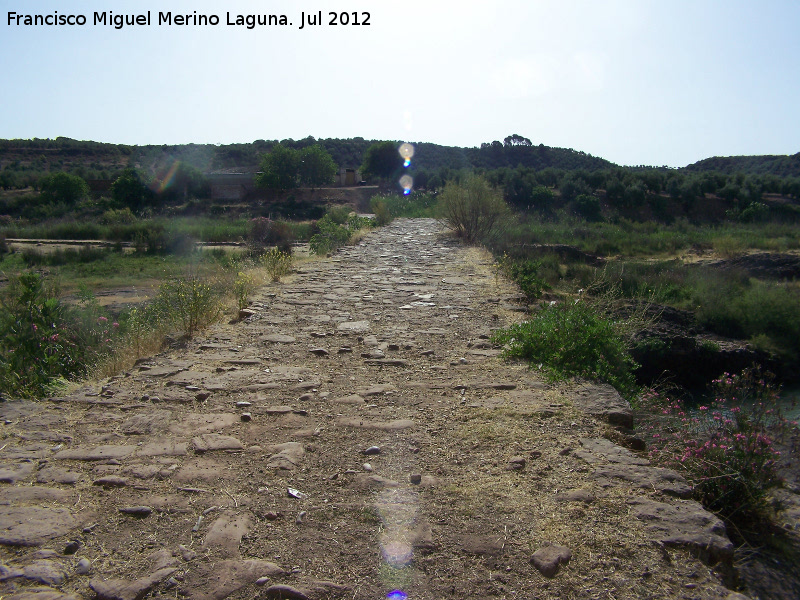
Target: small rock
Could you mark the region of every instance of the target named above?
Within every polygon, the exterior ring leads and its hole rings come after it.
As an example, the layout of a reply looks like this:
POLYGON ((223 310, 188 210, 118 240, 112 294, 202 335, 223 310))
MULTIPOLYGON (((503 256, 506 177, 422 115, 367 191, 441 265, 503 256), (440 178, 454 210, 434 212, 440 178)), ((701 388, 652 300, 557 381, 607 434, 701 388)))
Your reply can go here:
POLYGON ((509 459, 508 468, 510 470, 520 470, 525 468, 526 463, 526 459, 522 456, 515 456, 509 459))
POLYGON ((565 456, 571 453, 573 449, 570 447, 564 447, 559 453, 560 456, 565 456))
POLYGON ((307 495, 294 488, 287 488, 287 492, 288 496, 297 499, 301 499, 303 498, 307 495))
POLYGON ((561 546, 548 546, 535 551, 530 560, 533 565, 541 572, 543 576, 550 578, 554 577, 557 573, 561 564, 567 564, 571 558, 572 554, 569 548, 561 546))
POLYGON ((296 520, 296 524, 302 524, 302 523, 304 519, 307 515, 307 511, 302 511, 297 515, 296 520))
POLYGON ((381 453, 381 451, 380 447, 376 446, 370 446, 370 447, 364 450, 362 454, 369 455, 376 455, 381 453))
POLYGON ((363 466, 364 471, 368 472, 372 472, 373 471, 373 467, 368 463, 364 463, 363 466))
POLYGON ((252 420, 252 416, 250 412, 245 412, 240 415, 240 417, 242 422, 248 422, 252 420))
POLYGON ((195 399, 198 401, 204 401, 208 399, 212 393, 205 391, 201 392, 199 392, 195 395, 195 399))
POLYGON ((89 573, 91 569, 91 562, 86 558, 81 558, 78 563, 75 569, 75 573, 79 575, 85 575, 89 573))
POLYGON ((132 506, 128 507, 119 508, 119 512, 136 516, 143 517, 149 516, 152 512, 152 508, 148 506, 132 506))
POLYGON ((419 473, 413 473, 409 475, 409 479, 410 483, 416 485, 420 484, 422 479, 422 475, 419 473))
POLYGON ((322 348, 313 348, 308 351, 311 353, 318 356, 327 356, 330 354, 329 353, 326 349, 322 348))
POLYGON ((63 553, 66 555, 71 555, 76 553, 80 548, 82 544, 78 541, 70 541, 65 547, 63 553))

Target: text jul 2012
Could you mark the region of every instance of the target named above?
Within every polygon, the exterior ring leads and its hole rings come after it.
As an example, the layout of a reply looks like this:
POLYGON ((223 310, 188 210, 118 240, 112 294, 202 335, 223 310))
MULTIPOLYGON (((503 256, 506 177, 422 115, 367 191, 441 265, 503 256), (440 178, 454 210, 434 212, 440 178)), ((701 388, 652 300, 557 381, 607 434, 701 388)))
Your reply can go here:
MULTIPOLYGON (((258 26, 293 26, 287 15, 279 14, 234 14, 227 12, 223 21, 217 14, 199 14, 195 11, 187 14, 159 11, 155 20, 150 10, 140 14, 116 14, 111 11, 94 12, 91 19, 81 14, 60 14, 56 11, 46 14, 27 14, 10 11, 7 14, 7 26, 83 26, 87 25, 112 27, 116 29, 137 26, 189 26, 196 27, 225 25, 243 27, 253 29, 258 26)), ((341 12, 329 12, 324 17, 322 10, 315 13, 301 12, 298 29, 317 26, 355 26, 370 25, 371 14, 365 11, 341 12)))

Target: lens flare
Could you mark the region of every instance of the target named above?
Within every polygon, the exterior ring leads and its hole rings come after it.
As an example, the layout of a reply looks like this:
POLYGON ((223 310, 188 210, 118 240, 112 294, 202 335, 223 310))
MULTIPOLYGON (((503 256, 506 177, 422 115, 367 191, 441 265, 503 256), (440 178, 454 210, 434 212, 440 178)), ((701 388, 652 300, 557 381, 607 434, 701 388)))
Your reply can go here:
POLYGON ((403 166, 407 168, 411 163, 411 159, 414 154, 414 146, 409 143, 403 143, 398 149, 399 153, 404 160, 404 164, 403 166))
POLYGON ((399 182, 404 191, 404 195, 410 194, 413 187, 413 178, 408 175, 404 175, 400 178, 399 182))
POLYGON ((400 590, 393 590, 387 594, 387 600, 407 600, 408 596, 400 590))
POLYGON ((161 180, 160 184, 158 186, 157 192, 162 193, 171 186, 178 169, 179 165, 179 161, 174 161, 170 168, 161 180))

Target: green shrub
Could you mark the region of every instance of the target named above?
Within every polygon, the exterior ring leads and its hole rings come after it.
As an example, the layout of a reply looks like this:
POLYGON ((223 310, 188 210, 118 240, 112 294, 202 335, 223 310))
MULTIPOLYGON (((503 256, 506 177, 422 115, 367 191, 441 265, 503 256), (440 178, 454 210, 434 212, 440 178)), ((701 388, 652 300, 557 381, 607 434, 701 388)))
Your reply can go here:
POLYGON ((335 223, 335 222, 327 216, 319 220, 317 224, 319 232, 312 236, 309 243, 312 252, 319 255, 325 255, 346 244, 350 236, 350 232, 344 227, 335 223))
POLYGON ((772 375, 754 367, 737 374, 726 373, 712 383, 713 400, 691 409, 682 402, 668 399, 652 391, 642 397, 641 407, 649 411, 643 426, 650 438, 651 456, 657 462, 684 472, 693 485, 694 496, 708 508, 731 522, 752 525, 753 520, 767 516, 766 492, 780 483, 776 465, 781 453, 776 451, 773 440, 786 434, 798 425, 784 418, 778 402, 779 394, 772 375))
POLYGON ((292 268, 292 256, 275 248, 274 248, 261 255, 261 262, 273 282, 278 282, 284 276, 290 273, 292 268))
POLYGON ((198 276, 191 275, 184 277, 177 277, 164 282, 160 285, 159 292, 154 302, 156 308, 173 327, 186 337, 191 337, 198 331, 216 322, 222 316, 222 306, 219 293, 213 287, 198 276))
POLYGON ((252 254, 261 254, 265 248, 272 246, 276 246, 279 250, 285 253, 291 254, 294 237, 293 231, 289 224, 263 217, 257 217, 250 220, 247 238, 247 243, 252 254))
POLYGON ((59 380, 80 378, 102 358, 110 353, 119 334, 119 324, 108 319, 93 300, 86 298, 76 307, 69 307, 60 302, 54 290, 48 290, 42 278, 36 273, 24 272, 11 280, 0 301, 0 392, 13 397, 40 398, 52 392, 59 380))
POLYGON ((249 298, 255 288, 255 281, 252 275, 240 270, 234 280, 233 289, 238 308, 240 311, 248 306, 249 302, 249 298))
POLYGON ((507 277, 517 283, 523 293, 530 302, 541 297, 544 292, 550 288, 546 281, 540 276, 542 265, 541 261, 529 260, 513 260, 505 253, 498 261, 498 269, 507 277))
POLYGON ((371 199, 370 203, 371 209, 375 215, 375 220, 379 226, 384 226, 389 224, 393 219, 387 203, 383 198, 378 196, 371 199))
POLYGON ((356 214, 351 212, 347 207, 330 208, 328 214, 317 222, 318 233, 312 236, 309 243, 312 252, 319 255, 325 255, 347 244, 353 234, 360 230, 372 227, 374 223, 369 217, 360 217, 356 214))
POLYGON ((529 321, 498 331, 494 337, 494 342, 508 346, 505 355, 510 358, 520 358, 540 367, 546 374, 555 379, 578 376, 611 384, 627 398, 632 399, 638 391, 633 373, 638 366, 629 353, 622 334, 617 331, 614 323, 600 314, 591 306, 584 301, 571 301, 564 303, 546 305, 529 321))
POLYGON ((592 195, 580 194, 575 199, 573 203, 575 212, 587 220, 593 222, 602 220, 601 208, 600 203, 598 198, 592 195))
POLYGON ((505 202, 501 192, 491 187, 485 178, 471 174, 461 183, 449 182, 440 196, 439 204, 444 223, 450 229, 459 237, 472 244, 490 235, 510 213, 508 206, 505 202))

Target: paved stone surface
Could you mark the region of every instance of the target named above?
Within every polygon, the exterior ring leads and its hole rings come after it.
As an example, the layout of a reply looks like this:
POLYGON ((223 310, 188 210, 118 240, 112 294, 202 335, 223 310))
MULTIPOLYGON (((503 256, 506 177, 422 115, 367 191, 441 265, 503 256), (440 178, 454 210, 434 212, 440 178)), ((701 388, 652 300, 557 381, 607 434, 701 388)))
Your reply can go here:
POLYGON ((729 593, 697 556, 705 540, 714 540, 714 555, 726 561, 724 531, 699 517, 678 531, 666 529, 689 487, 677 474, 653 469, 644 457, 603 439, 609 424, 629 426, 629 408, 604 386, 544 383, 527 365, 503 362, 491 342, 492 329, 520 320, 517 289, 495 274, 490 256, 443 236, 433 220, 399 220, 326 259, 298 262, 296 274, 254 292, 247 319, 218 324, 177 348, 148 357, 118 377, 83 385, 68 396, 41 402, 0 402, 4 438, 0 442, 0 562, 16 575, 0 582, 0 596, 33 600, 164 597, 210 600, 279 596, 373 600, 398 587, 417 600, 453 598, 695 598, 721 600, 729 593), (530 558, 534 549, 568 547, 573 557, 547 582, 530 558), (62 564, 70 575, 59 583, 62 564))

